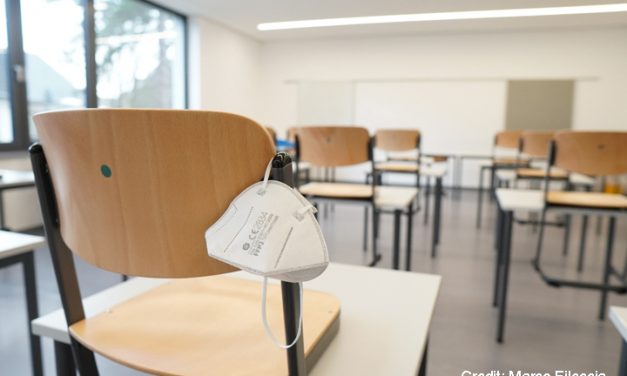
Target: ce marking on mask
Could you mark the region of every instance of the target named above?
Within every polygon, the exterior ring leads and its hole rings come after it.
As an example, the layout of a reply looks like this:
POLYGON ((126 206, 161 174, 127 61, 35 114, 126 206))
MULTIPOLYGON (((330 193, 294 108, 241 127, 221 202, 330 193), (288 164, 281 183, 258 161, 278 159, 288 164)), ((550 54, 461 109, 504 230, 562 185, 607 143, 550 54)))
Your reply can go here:
POLYGON ((247 241, 242 245, 242 249, 252 256, 259 256, 260 253, 267 238, 271 232, 279 217, 274 214, 262 211, 255 220, 249 232, 247 241))

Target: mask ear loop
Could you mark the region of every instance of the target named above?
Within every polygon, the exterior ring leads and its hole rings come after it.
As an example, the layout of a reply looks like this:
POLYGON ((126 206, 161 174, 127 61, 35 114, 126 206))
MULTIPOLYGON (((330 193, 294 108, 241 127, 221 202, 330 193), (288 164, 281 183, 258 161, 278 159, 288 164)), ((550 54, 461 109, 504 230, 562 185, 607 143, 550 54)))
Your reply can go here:
POLYGON ((264 277, 263 285, 262 290, 262 319, 264 327, 266 333, 277 347, 285 349, 289 349, 296 344, 301 335, 303 314, 304 309, 303 302, 303 290, 302 283, 298 283, 299 287, 300 294, 300 307, 298 329, 297 333, 293 341, 289 344, 283 344, 277 340, 272 331, 267 321, 266 306, 267 284, 267 277, 264 277))
POLYGON ((269 162, 266 168, 264 175, 263 183, 261 188, 257 191, 257 194, 262 195, 266 192, 266 190, 268 183, 271 170, 272 166, 273 157, 269 162))

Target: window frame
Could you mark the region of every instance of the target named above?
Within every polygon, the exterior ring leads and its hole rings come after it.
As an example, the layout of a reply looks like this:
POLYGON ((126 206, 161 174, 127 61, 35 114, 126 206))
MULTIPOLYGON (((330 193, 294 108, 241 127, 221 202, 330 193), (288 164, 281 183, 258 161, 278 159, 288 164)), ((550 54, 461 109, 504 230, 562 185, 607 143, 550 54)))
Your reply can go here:
MULTIPOLYGON (((25 69, 25 55, 23 47, 22 26, 21 1, 5 0, 7 23, 7 73, 9 97, 11 112, 13 136, 13 141, 9 143, 0 143, 0 152, 7 151, 25 151, 32 143, 29 130, 28 107, 28 101, 26 85, 26 79, 18 80, 16 69, 25 69)), ((86 85, 85 90, 85 108, 98 108, 98 99, 96 90, 97 80, 97 68, 95 56, 96 50, 96 41, 94 0, 82 0, 81 5, 84 10, 83 33, 84 33, 86 85)), ((183 74, 184 96, 183 100, 184 108, 189 108, 189 66, 188 62, 189 56, 189 26, 187 16, 164 6, 148 0, 131 0, 147 4, 162 11, 167 12, 180 19, 182 23, 183 53, 183 74)))

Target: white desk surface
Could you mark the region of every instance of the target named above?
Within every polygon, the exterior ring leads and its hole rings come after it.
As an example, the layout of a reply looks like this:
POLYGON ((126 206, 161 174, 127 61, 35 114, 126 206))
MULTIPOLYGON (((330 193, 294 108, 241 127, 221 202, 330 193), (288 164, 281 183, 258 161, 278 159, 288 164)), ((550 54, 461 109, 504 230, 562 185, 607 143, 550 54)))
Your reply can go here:
POLYGON ((445 164, 434 164, 434 165, 422 168, 421 166, 420 173, 422 176, 426 176, 438 178, 441 178, 446 175, 447 171, 447 165, 445 164))
POLYGON ((497 169, 495 173, 497 179, 501 181, 512 181, 516 179, 516 171, 512 169, 497 169))
POLYGON ((29 171, 25 171, 11 170, 0 169, 0 189, 6 189, 14 187, 27 186, 31 185, 34 186, 35 182, 33 173, 29 171))
MULTIPOLYGON (((304 288, 333 293, 341 301, 340 326, 339 331, 313 369, 308 373, 312 376, 327 375, 381 375, 385 374, 404 375, 415 374, 420 365, 441 281, 441 276, 345 265, 332 263, 320 277, 304 284, 304 288)), ((105 310, 111 306, 165 282, 166 280, 135 278, 84 299, 84 305, 88 317, 105 310)), ((65 320, 61 309, 32 321, 33 332, 38 335, 52 338, 62 342, 69 342, 65 320)), ((237 271, 233 276, 261 281, 260 277, 237 271)))
POLYGON ((627 307, 610 306, 609 317, 612 322, 618 331, 621 335, 624 341, 627 341, 627 307))
POLYGON ((520 189, 497 189, 496 192, 497 199, 501 208, 506 211, 529 212, 540 212, 544 207, 544 199, 542 190, 520 189))
POLYGON ((0 231, 0 259, 6 258, 23 253, 27 252, 46 245, 46 241, 43 237, 6 231, 0 231))
POLYGON ((377 186, 376 190, 375 203, 378 208, 385 209, 398 209, 402 210, 408 208, 409 204, 414 201, 418 193, 418 189, 409 187, 377 186))

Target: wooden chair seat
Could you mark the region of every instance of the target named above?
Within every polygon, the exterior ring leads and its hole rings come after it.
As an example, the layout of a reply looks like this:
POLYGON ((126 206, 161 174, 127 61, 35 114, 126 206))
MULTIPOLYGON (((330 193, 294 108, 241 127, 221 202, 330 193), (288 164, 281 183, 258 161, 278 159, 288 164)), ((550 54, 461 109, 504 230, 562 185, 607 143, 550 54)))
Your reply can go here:
POLYGON ((497 165, 518 166, 527 166, 529 163, 529 161, 518 159, 520 158, 512 157, 499 157, 493 159, 492 162, 493 165, 497 165))
MULTIPOLYGON (((152 374, 169 375, 284 375, 288 373, 285 351, 275 346, 267 336, 261 324, 261 283, 225 276, 214 276, 199 278, 174 280, 118 305, 107 311, 88 319, 80 321, 70 326, 71 335, 87 347, 110 359, 135 369, 152 374)), ((314 360, 320 352, 319 345, 326 343, 335 334, 339 318, 340 306, 338 299, 330 294, 306 290, 304 297, 304 336, 305 356, 310 360, 314 360)), ((269 320, 277 338, 284 342, 281 297, 279 285, 270 284, 268 288, 267 312, 269 320)))
POLYGON ((554 205, 574 207, 594 208, 601 209, 627 209, 627 197, 620 194, 615 194, 591 192, 571 192, 549 191, 547 197, 547 203, 554 205))
MULTIPOLYGON (((537 179, 542 179, 546 177, 546 169, 534 168, 520 168, 516 170, 516 174, 518 178, 537 179)), ((569 174, 565 171, 560 169, 552 169, 549 174, 550 179, 567 179, 569 174)))
POLYGON ((376 169, 380 171, 395 172, 400 172, 417 173, 419 169, 417 163, 411 164, 406 163, 388 162, 381 162, 376 164, 376 169))
POLYGON ((319 183, 315 182, 302 185, 299 189, 302 194, 306 196, 312 196, 326 198, 351 199, 367 199, 371 198, 373 194, 373 190, 371 185, 361 184, 329 183, 319 183))

